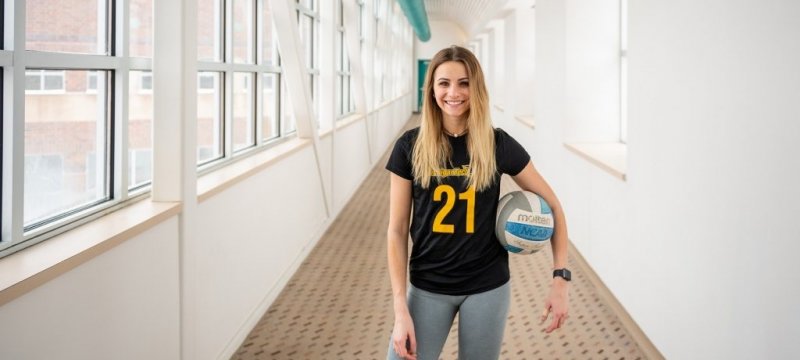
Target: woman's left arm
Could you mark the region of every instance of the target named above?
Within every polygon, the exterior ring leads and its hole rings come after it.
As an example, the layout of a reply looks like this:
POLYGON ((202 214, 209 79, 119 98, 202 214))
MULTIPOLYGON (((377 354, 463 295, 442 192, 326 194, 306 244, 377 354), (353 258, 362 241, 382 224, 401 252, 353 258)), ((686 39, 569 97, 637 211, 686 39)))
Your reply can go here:
MULTIPOLYGON (((549 204, 554 216, 554 231, 551 241, 551 245, 553 256, 554 269, 566 268, 568 259, 568 238, 566 221, 561 204, 553 191, 544 179, 530 161, 523 170, 511 178, 524 190, 535 193, 543 198, 549 204)), ((555 277, 541 317, 541 323, 546 321, 549 313, 553 312, 553 320, 545 331, 549 333, 561 327, 567 318, 568 306, 568 293, 569 283, 561 277, 555 277)))

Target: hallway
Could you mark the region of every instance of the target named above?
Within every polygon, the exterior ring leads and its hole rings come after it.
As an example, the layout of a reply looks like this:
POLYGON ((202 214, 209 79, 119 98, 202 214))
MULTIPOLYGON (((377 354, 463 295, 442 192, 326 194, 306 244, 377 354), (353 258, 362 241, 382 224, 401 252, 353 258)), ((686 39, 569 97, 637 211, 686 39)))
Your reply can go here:
MULTIPOLYGON (((232 358, 238 360, 263 359, 384 359, 393 324, 392 303, 386 258, 386 230, 388 222, 388 194, 389 172, 383 169, 388 157, 387 152, 306 259, 278 297, 232 358)), ((573 269, 573 280, 570 290, 570 317, 565 327, 550 334, 543 333, 544 325, 539 325, 538 316, 549 288, 549 279, 552 257, 549 249, 531 256, 510 256, 512 278, 512 301, 501 358, 518 360, 531 359, 644 359, 643 355, 615 314, 600 298, 594 286, 584 275, 586 265, 576 262, 572 252, 569 267, 573 269)), ((442 359, 457 359, 457 325, 454 324, 442 354, 442 359)), ((501 195, 517 187, 510 178, 503 177, 501 195)))

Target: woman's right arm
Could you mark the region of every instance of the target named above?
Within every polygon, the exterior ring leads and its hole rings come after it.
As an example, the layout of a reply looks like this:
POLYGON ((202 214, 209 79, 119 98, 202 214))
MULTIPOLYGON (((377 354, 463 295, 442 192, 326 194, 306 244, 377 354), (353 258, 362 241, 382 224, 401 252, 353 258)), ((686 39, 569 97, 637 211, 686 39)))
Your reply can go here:
POLYGON ((406 281, 408 257, 408 239, 411 208, 412 182, 393 173, 391 175, 389 224, 387 232, 388 264, 393 296, 395 319, 395 323, 392 338, 394 348, 398 355, 404 358, 411 359, 416 359, 416 342, 413 324, 407 305, 406 294, 406 281), (407 341, 410 346, 406 347, 407 341))

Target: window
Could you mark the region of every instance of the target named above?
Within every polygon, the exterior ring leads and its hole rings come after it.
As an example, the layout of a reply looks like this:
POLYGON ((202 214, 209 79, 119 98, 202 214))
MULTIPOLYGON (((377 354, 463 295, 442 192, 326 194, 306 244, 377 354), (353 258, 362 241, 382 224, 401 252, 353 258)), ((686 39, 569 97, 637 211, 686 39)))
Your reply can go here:
POLYGON ((129 21, 129 55, 133 57, 140 57, 151 58, 153 50, 153 20, 152 16, 153 6, 153 0, 128 0, 130 16, 129 21))
POLYGON ((26 229, 34 229, 65 212, 82 209, 97 203, 111 200, 110 184, 106 175, 109 171, 111 152, 108 131, 112 116, 108 108, 110 91, 107 86, 110 71, 92 70, 63 70, 62 77, 67 89, 64 93, 45 97, 37 96, 35 90, 26 90, 25 103, 25 125, 24 150, 26 159, 24 185, 26 200, 23 205, 25 214, 23 221, 26 229), (43 177, 60 176, 59 183, 66 184, 55 191, 39 189, 43 177), (90 74, 97 79, 95 93, 87 93, 85 83, 90 74), (41 159, 52 159, 57 156, 61 158, 57 163, 58 174, 46 166, 54 166, 56 162, 41 159), (39 201, 39 192, 46 192, 50 194, 49 198, 39 201))
POLYGON ((198 78, 197 82, 198 86, 198 91, 202 93, 207 93, 215 91, 218 87, 218 74, 213 72, 198 72, 198 78))
POLYGON ((337 116, 340 119, 356 110, 352 107, 351 78, 349 56, 347 52, 344 22, 343 19, 343 5, 342 0, 338 0, 337 5, 337 26, 336 53, 337 75, 336 80, 337 90, 336 88, 337 116))
POLYGON ((359 14, 358 32, 359 34, 360 43, 362 54, 364 50, 365 37, 366 35, 367 18, 365 14, 365 2, 362 0, 358 0, 359 14))
POLYGON ((152 181, 152 156, 153 142, 152 138, 153 122, 152 71, 130 71, 129 95, 128 121, 128 189, 133 192, 146 188, 152 181))
POLYGON ((278 104, 277 96, 279 91, 277 86, 279 74, 271 73, 264 73, 262 76, 262 102, 263 106, 262 113, 262 137, 263 141, 268 141, 280 136, 278 104))
POLYGON ((25 81, 25 89, 29 94, 46 93, 63 93, 65 89, 65 75, 63 70, 26 70, 25 81))
POLYGON ((134 189, 149 183, 152 178, 151 169, 152 171, 152 149, 131 149, 129 152, 129 165, 130 167, 128 184, 130 188, 134 189))
POLYGON ((232 26, 231 26, 233 46, 233 62, 238 63, 251 64, 255 63, 254 49, 255 47, 255 29, 253 21, 255 12, 255 1, 249 0, 232 0, 232 26))
POLYGON ((319 13, 317 9, 317 0, 296 0, 297 17, 301 41, 305 48, 306 60, 306 64, 309 76, 308 78, 313 104, 313 109, 316 115, 319 111, 319 75, 318 56, 317 52, 318 48, 318 29, 319 13))
POLYGON ((64 173, 63 156, 60 154, 36 154, 36 155, 25 155, 25 199, 24 218, 35 221, 46 217, 52 208, 58 208, 63 207, 62 202, 64 190, 64 173))
POLYGON ((206 150, 198 151, 198 164, 202 165, 211 161, 222 158, 224 153, 222 134, 223 136, 222 91, 221 82, 223 75, 218 72, 200 72, 198 76, 197 129, 198 136, 197 141, 197 146, 206 150))
POLYGON ((251 150, 265 145, 270 141, 290 133, 287 126, 278 121, 280 112, 279 91, 282 80, 279 55, 268 1, 236 0, 198 0, 198 41, 197 164, 204 171, 251 150))
POLYGON ((153 88, 152 79, 152 73, 143 71, 141 72, 137 72, 140 74, 139 79, 139 84, 138 91, 143 93, 150 92, 151 92, 153 88))
MULTIPOLYGON (((15 22, 9 28, 23 40, 11 50, 1 50, 0 64, 6 69, 13 66, 25 70, 7 72, 4 90, 19 91, 12 96, 24 100, 24 106, 14 107, 14 103, 4 103, 4 114, 20 120, 24 130, 13 142, 23 144, 17 152, 7 143, 3 144, 4 158, 11 163, 25 171, 5 176, 2 198, 14 209, 21 209, 20 213, 3 214, 3 237, 0 243, 0 257, 14 252, 88 221, 94 216, 129 199, 131 195, 126 185, 130 175, 126 166, 128 146, 138 140, 118 142, 120 129, 113 124, 129 124, 129 114, 121 113, 120 108, 139 109, 141 104, 123 95, 127 91, 114 91, 119 83, 139 84, 137 71, 149 71, 150 62, 129 62, 126 56, 133 43, 152 43, 152 0, 130 0, 131 10, 127 15, 120 11, 113 0, 86 0, 75 2, 49 2, 45 7, 41 1, 16 2, 25 8, 25 21, 15 22), (126 31, 139 31, 140 35, 114 36, 126 31), (132 24, 127 30, 117 24, 132 24)), ((5 133, 12 122, 4 120, 2 126, 5 133)), ((2 14, 5 25, 11 14, 2 14)), ((140 53, 136 56, 145 57, 152 53, 140 53)), ((7 37, 6 41, 14 41, 15 37, 7 37)))
POLYGON ((253 83, 254 83, 254 74, 250 73, 238 73, 234 73, 233 86, 233 122, 232 126, 233 136, 233 151, 238 151, 255 145, 254 128, 255 124, 254 113, 255 115, 253 83))
POLYGON ((86 89, 87 92, 94 93, 97 91, 97 73, 95 72, 87 72, 86 89))

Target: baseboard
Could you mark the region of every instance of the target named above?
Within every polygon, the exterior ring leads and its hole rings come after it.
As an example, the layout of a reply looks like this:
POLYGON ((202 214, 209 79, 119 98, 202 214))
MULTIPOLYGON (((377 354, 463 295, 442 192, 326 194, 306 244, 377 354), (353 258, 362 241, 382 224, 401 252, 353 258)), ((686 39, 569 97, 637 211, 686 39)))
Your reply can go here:
POLYGON ((654 360, 662 360, 666 358, 662 355, 618 300, 608 288, 572 243, 570 241, 569 246, 569 253, 576 261, 581 270, 586 277, 594 286, 598 294, 601 298, 611 309, 619 319, 622 325, 628 332, 634 341, 647 359, 654 360))

